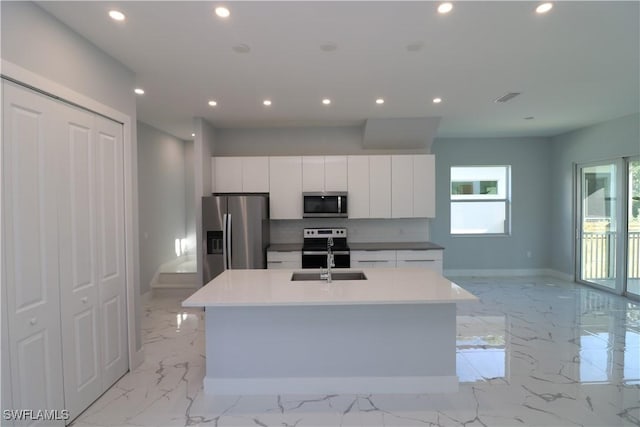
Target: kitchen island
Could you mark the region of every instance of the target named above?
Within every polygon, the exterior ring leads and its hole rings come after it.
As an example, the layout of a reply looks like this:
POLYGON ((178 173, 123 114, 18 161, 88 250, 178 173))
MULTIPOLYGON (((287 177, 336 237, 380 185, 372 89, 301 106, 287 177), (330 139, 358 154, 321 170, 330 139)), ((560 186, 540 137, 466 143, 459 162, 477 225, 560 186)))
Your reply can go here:
MULTIPOLYGON (((206 394, 294 394, 455 392, 458 387, 455 358, 456 346, 456 303, 476 301, 477 297, 429 269, 363 269, 365 280, 334 280, 342 273, 354 271, 335 269, 333 283, 319 280, 292 281, 295 270, 227 270, 185 300, 183 307, 205 307, 206 358, 206 373, 204 387, 206 394)), ((307 273, 318 270, 303 270, 307 273)))

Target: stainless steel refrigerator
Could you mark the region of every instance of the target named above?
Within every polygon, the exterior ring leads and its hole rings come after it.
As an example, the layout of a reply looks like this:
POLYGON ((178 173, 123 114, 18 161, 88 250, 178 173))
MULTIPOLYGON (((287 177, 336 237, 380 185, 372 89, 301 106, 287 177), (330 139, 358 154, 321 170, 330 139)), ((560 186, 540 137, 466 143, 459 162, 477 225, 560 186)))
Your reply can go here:
POLYGON ((266 269, 266 249, 269 244, 269 202, 268 195, 256 194, 246 195, 217 195, 202 198, 203 244, 203 278, 205 284, 227 269, 266 269))

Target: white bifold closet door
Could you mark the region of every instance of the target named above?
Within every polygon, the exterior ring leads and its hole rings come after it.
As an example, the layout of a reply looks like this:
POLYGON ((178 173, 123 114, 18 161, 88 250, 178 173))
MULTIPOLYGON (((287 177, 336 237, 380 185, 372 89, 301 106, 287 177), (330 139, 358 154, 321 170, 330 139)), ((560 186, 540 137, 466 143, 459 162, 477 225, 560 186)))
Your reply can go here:
POLYGON ((8 309, 13 400, 13 408, 68 409, 72 420, 128 370, 128 361, 124 261, 123 150, 122 125, 88 112, 7 83, 4 87, 4 174, 8 179, 5 185, 7 252, 8 309), (39 345, 30 344, 28 358, 22 356, 24 345, 41 336, 39 345), (30 296, 26 305, 19 296, 26 292, 30 296), (46 392, 51 401, 39 396, 37 403, 32 398, 46 392))

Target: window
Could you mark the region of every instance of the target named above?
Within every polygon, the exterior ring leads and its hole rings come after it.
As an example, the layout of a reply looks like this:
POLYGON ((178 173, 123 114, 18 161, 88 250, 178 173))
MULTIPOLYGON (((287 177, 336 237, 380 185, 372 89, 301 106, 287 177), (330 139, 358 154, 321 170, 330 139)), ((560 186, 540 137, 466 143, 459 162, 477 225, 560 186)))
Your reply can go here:
POLYGON ((509 234, 510 230, 509 220, 510 216, 510 166, 456 166, 451 168, 450 200, 451 204, 451 234, 509 234))

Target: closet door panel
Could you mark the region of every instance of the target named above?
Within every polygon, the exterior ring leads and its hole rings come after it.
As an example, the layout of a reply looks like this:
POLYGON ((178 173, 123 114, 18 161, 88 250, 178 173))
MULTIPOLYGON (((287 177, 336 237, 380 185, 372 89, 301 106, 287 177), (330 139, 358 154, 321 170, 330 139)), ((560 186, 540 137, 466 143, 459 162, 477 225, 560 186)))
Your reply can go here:
POLYGON ((102 384, 100 370, 100 349, 98 324, 99 309, 97 275, 95 217, 96 209, 94 172, 95 168, 95 143, 93 125, 93 115, 66 105, 58 104, 59 128, 57 138, 59 142, 59 191, 60 278, 61 308, 65 396, 65 403, 72 419, 102 394, 102 384))
POLYGON ((125 306, 126 302, 126 287, 124 241, 124 194, 123 171, 123 129, 121 124, 99 117, 95 117, 96 142, 97 156, 96 155, 97 212, 98 284, 99 288, 103 386, 104 391, 127 372, 128 365, 128 355, 125 306))
POLYGON ((2 151, 3 242, 4 256, 2 261, 6 282, 6 309, 9 351, 3 348, 3 357, 10 357, 12 402, 14 408, 63 408, 62 385, 62 370, 59 299, 58 243, 56 201, 56 149, 53 138, 55 101, 3 81, 2 151))

